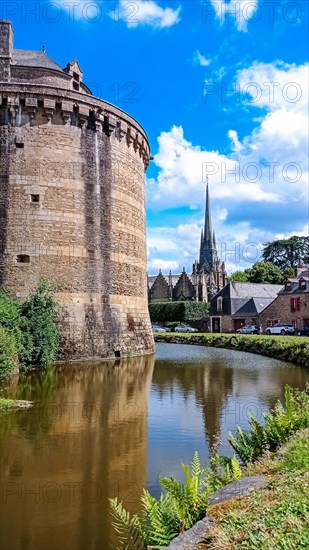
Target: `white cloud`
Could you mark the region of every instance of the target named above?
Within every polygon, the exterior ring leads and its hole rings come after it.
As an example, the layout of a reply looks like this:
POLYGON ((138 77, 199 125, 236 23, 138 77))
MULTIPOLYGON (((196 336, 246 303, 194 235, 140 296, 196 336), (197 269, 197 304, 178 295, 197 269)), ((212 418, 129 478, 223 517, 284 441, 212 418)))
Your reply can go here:
POLYGON ((231 0, 228 2, 225 0, 211 0, 211 3, 215 11, 216 16, 220 21, 222 26, 226 20, 228 16, 235 18, 235 25, 239 31, 246 31, 249 20, 253 18, 256 13, 258 9, 258 0, 231 0))
MULTIPOLYGON (((231 154, 226 154, 213 150, 205 150, 187 140, 182 127, 172 127, 170 131, 161 133, 158 139, 159 149, 154 161, 160 171, 156 179, 148 180, 148 205, 152 211, 183 207, 194 208, 192 214, 187 214, 183 224, 177 227, 164 227, 161 236, 169 241, 169 251, 162 251, 164 260, 171 259, 181 265, 184 258, 188 258, 187 269, 198 254, 200 228, 203 221, 205 174, 209 173, 214 222, 218 243, 225 243, 226 250, 234 250, 237 243, 247 251, 248 243, 253 243, 261 250, 262 244, 284 235, 299 234, 308 235, 308 203, 309 199, 307 155, 308 148, 307 125, 308 96, 307 87, 308 65, 297 66, 280 63, 266 64, 254 62, 252 66, 237 73, 236 80, 242 90, 246 84, 255 82, 263 92, 253 106, 261 112, 253 131, 241 140, 235 128, 228 131, 231 142, 231 154), (302 89, 296 103, 284 99, 284 90, 293 81, 295 90, 302 89), (267 101, 266 91, 269 87, 268 82, 278 82, 272 101, 267 101)), ((224 255, 221 249, 221 259, 225 259, 230 270, 248 267, 248 258, 235 259, 237 254, 224 255)), ((245 88, 247 93, 244 99, 248 104, 248 94, 253 88, 245 88)), ((157 228, 157 237, 162 228, 157 228)), ((251 261, 257 260, 250 254, 251 261)))
MULTIPOLYGON (((134 2, 130 2, 127 0, 120 0, 119 7, 119 14, 118 12, 119 19, 124 21, 129 28, 136 27, 140 25, 147 25, 159 29, 168 28, 178 23, 180 20, 181 5, 175 9, 168 7, 162 7, 152 0, 134 0, 134 2)), ((115 12, 109 12, 110 17, 115 18, 115 12)))
POLYGON ((193 57, 193 63, 197 65, 204 66, 209 66, 211 62, 212 61, 208 59, 200 53, 200 52, 198 49, 194 52, 193 57))
POLYGON ((173 261, 166 261, 159 259, 154 259, 150 262, 149 266, 152 272, 157 273, 160 269, 165 273, 169 271, 170 270, 175 273, 179 268, 179 266, 177 262, 173 261))

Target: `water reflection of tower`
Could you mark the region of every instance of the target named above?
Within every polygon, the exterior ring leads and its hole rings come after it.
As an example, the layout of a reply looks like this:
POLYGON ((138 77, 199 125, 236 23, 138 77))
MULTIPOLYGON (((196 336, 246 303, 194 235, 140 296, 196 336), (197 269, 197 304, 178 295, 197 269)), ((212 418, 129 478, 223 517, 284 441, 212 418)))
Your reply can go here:
POLYGON ((168 369, 166 361, 156 361, 156 368, 154 372, 153 383, 157 390, 163 394, 165 390, 172 391, 177 388, 186 400, 193 394, 196 401, 202 410, 205 433, 211 447, 216 439, 216 434, 220 433, 222 412, 226 402, 227 397, 232 390, 233 374, 233 370, 229 367, 228 362, 220 358, 220 360, 208 359, 207 363, 204 367, 192 368, 194 365, 188 365, 188 368, 168 369))
MULTIPOLYGON (((141 490, 147 484, 147 426, 148 398, 154 362, 153 355, 114 363, 92 365, 77 364, 56 369, 55 379, 50 381, 53 388, 50 400, 47 390, 42 407, 21 413, 16 424, 2 439, 3 461, 1 468, 1 481, 17 488, 16 494, 9 495, 2 507, 1 549, 28 548, 80 550, 87 548, 113 550, 116 546, 113 533, 108 502, 108 496, 119 496, 130 511, 135 512, 139 511, 141 490), (14 530, 10 527, 15 517, 16 523, 14 530), (19 487, 24 487, 24 498, 21 494, 19 487)), ((27 396, 39 401, 43 396, 38 383, 36 395, 27 396)), ((44 381, 44 374, 41 378, 41 388, 44 381)))

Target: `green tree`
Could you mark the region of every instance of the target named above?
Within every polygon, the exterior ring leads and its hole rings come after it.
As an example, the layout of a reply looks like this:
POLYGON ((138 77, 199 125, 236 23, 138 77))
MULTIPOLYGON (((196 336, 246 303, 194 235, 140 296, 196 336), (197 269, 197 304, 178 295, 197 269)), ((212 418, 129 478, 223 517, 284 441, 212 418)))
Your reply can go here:
POLYGON ((250 269, 247 269, 243 271, 240 270, 236 271, 229 276, 228 279, 229 282, 235 281, 236 282, 248 282, 249 280, 249 275, 250 269))
POLYGON ((275 265, 270 262, 256 262, 249 271, 248 278, 249 282, 256 283, 282 284, 282 275, 279 267, 275 265))
POLYGON ((282 273, 287 268, 293 268, 303 262, 308 264, 309 260, 309 237, 302 237, 294 236, 287 239, 283 239, 267 243, 265 245, 262 256, 264 262, 270 262, 279 267, 282 273))
POLYGON ((283 282, 290 278, 293 278, 294 276, 294 269, 292 268, 286 268, 282 274, 283 282))

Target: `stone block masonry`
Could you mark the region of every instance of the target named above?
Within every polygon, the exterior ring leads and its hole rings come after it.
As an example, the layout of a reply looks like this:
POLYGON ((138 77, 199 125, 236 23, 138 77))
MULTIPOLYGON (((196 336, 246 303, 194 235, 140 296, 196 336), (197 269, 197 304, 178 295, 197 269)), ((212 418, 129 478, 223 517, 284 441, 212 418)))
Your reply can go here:
POLYGON ((59 320, 62 332, 61 354, 63 358, 114 357, 154 352, 154 345, 147 304, 145 202, 144 174, 149 162, 149 145, 143 128, 131 117, 119 109, 93 96, 88 88, 82 82, 82 73, 76 60, 64 70, 44 53, 13 49, 13 31, 10 22, 0 21, 0 284, 12 295, 22 300, 36 287, 42 276, 59 285, 58 300, 60 304, 59 320))

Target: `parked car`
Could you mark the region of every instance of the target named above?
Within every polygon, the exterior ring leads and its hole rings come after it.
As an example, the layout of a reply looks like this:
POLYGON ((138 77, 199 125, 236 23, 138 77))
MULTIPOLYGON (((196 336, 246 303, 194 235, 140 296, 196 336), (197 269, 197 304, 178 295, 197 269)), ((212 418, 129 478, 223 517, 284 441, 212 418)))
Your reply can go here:
POLYGON ((244 334, 259 334, 260 332, 260 331, 258 326, 248 325, 243 327, 242 327, 236 331, 237 333, 244 334))
POLYGON ((299 337, 300 336, 308 336, 309 338, 309 325, 305 325, 300 329, 299 329, 297 333, 299 337))
POLYGON ((152 325, 152 328, 153 332, 168 332, 168 329, 159 325, 152 325))
POLYGON ((175 332, 186 332, 193 333, 198 332, 198 330, 188 325, 180 325, 176 327, 175 328, 175 332))
POLYGON ((265 330, 265 334, 269 335, 273 334, 277 334, 286 335, 284 334, 292 335, 295 333, 295 329, 293 325, 281 323, 277 323, 271 327, 269 327, 265 330))

